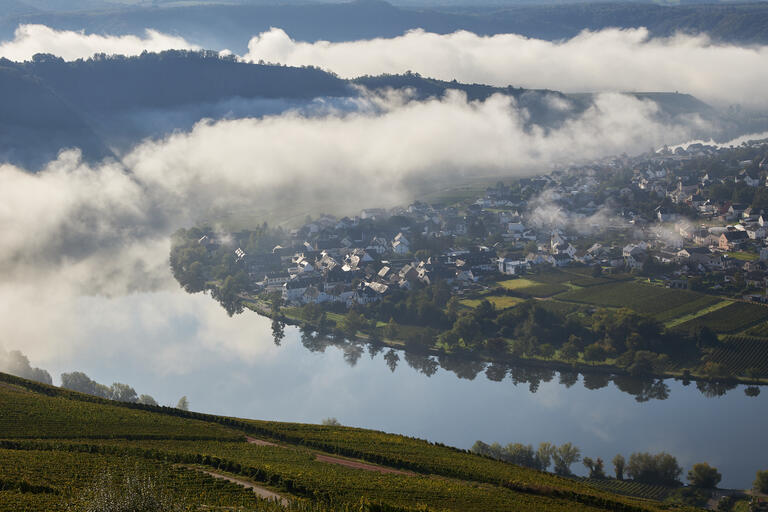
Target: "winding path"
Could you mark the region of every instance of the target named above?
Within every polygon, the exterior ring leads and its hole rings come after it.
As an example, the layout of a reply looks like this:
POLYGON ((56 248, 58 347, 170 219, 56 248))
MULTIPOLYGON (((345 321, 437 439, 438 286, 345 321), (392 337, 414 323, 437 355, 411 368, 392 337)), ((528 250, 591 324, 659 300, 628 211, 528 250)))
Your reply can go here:
POLYGON ((265 499, 275 501, 279 503, 283 506, 287 506, 289 503, 288 499, 281 495, 263 487, 257 485, 250 481, 234 477, 209 470, 195 467, 187 466, 188 469, 190 469, 201 472, 215 478, 226 480, 252 490, 258 496, 265 499))

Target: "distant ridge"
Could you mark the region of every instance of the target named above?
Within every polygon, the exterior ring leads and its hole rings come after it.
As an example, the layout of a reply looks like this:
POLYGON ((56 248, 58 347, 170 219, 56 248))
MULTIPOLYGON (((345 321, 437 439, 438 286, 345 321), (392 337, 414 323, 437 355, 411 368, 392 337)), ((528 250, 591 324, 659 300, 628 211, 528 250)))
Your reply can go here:
MULTIPOLYGON (((0 59, 0 160, 37 168, 55 157, 62 148, 79 146, 88 160, 100 159, 116 150, 127 149, 145 137, 161 136, 170 131, 188 129, 202 117, 246 117, 278 112, 282 109, 311 102, 315 98, 352 99, 360 94, 359 85, 373 91, 392 89, 413 91, 418 99, 443 96, 448 89, 464 91, 469 100, 482 100, 494 94, 510 95, 531 114, 529 123, 552 127, 582 112, 592 104, 592 94, 567 95, 560 92, 442 81, 417 74, 366 76, 349 81, 317 68, 245 63, 230 57, 220 57, 217 52, 175 50, 132 57, 99 57, 71 62, 49 55, 36 55, 32 61, 21 63, 0 59), (260 100, 287 103, 268 112, 242 108, 239 103, 260 100), (170 124, 184 111, 189 111, 186 121, 160 127, 141 118, 142 113, 154 113, 170 124), (570 109, 553 108, 551 100, 553 96, 570 102, 570 109), (209 110, 196 116, 200 104, 209 106, 209 110), (218 114, 215 104, 229 102, 218 114), (163 115, 172 111, 174 116, 163 115)), ((708 116, 714 115, 712 109, 692 96, 673 93, 639 93, 635 95, 659 102, 663 114, 669 116, 692 113, 708 116)))

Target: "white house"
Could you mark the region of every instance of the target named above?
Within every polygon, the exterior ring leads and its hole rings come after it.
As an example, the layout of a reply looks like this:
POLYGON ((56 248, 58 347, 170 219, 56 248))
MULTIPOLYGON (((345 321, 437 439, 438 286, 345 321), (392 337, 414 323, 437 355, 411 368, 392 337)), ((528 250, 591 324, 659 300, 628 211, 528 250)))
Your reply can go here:
POLYGON ((503 274, 510 275, 517 275, 524 271, 528 267, 528 263, 524 260, 518 260, 506 258, 499 258, 498 262, 499 272, 503 274))

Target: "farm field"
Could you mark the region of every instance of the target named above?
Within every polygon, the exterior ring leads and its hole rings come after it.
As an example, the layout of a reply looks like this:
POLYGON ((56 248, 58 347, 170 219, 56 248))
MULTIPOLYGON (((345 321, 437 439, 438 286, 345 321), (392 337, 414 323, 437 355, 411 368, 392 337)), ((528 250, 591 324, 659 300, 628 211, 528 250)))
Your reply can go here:
POLYGON ((572 480, 523 468, 413 438, 361 429, 236 419, 162 408, 114 402, 0 374, 0 418, 11 417, 14 421, 0 421, 0 510, 64 510, 78 490, 100 485, 97 476, 108 475, 118 486, 129 473, 152 479, 154 487, 172 496, 193 497, 192 510, 273 511, 278 506, 255 497, 251 490, 205 473, 263 486, 292 501, 286 509, 306 512, 387 510, 392 512, 454 510, 566 511, 631 510, 635 512, 659 509, 651 502, 637 501, 572 480), (19 410, 47 410, 53 421, 45 422, 40 415, 24 416, 19 410), (245 442, 248 435, 276 442, 278 446, 245 442), (384 467, 385 473, 369 470, 359 459, 384 467), (81 423, 90 438, 73 438, 81 423), (54 429, 60 427, 66 438, 56 439, 54 429), (340 465, 338 457, 349 457, 351 462, 340 465))
POLYGON ((708 359, 714 362, 722 364, 732 373, 736 375, 743 375, 747 370, 756 369, 762 373, 768 373, 768 340, 743 336, 724 337, 723 344, 714 350, 708 359))
POLYGON ((519 278, 499 282, 498 285, 506 290, 510 290, 524 297, 548 297, 568 290, 567 286, 558 282, 546 282, 525 278, 519 278))
POLYGON ((619 480, 611 478, 604 479, 583 479, 584 482, 600 489, 624 495, 653 500, 662 500, 669 496, 669 494, 677 488, 650 484, 628 480, 619 480))
POLYGON ((568 301, 606 307, 626 307, 634 310, 639 313, 654 316, 658 315, 665 319, 670 319, 671 314, 681 316, 698 310, 721 301, 723 299, 690 291, 666 288, 646 284, 635 281, 621 281, 602 285, 570 290, 557 296, 557 300, 568 301))
POLYGON ((461 304, 471 308, 476 308, 483 300, 487 300, 493 304, 496 309, 505 309, 513 307, 524 301, 522 298, 511 296, 506 296, 490 295, 481 298, 473 299, 464 299, 460 301, 461 304))
POLYGON ((258 503, 253 493, 238 485, 166 463, 134 457, 75 452, 0 449, 0 482, 4 483, 4 490, 0 491, 0 512, 15 512, 22 510, 67 510, 67 504, 77 502, 77 497, 91 487, 97 485, 105 478, 123 481, 127 476, 139 475, 152 478, 164 492, 179 496, 195 496, 197 503, 206 507, 256 507, 258 503), (33 502, 40 501, 36 506, 24 505, 29 495, 34 496, 33 502))
POLYGON ((680 325, 680 329, 690 329, 699 325, 707 327, 718 333, 735 333, 748 328, 754 325, 768 320, 768 307, 762 305, 742 302, 733 302, 732 304, 691 320, 680 325))

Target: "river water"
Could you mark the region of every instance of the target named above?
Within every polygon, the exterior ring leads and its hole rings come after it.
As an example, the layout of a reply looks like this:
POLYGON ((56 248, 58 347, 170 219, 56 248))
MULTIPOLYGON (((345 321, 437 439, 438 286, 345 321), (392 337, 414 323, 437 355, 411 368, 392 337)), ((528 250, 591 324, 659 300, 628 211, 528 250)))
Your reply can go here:
MULTIPOLYGON (((210 297, 175 291, 136 294, 119 298, 81 298, 77 303, 77 340, 47 350, 32 362, 51 371, 56 383, 61 371, 81 370, 102 383, 125 382, 165 404, 172 404, 186 394, 193 410, 252 418, 315 423, 332 416, 344 424, 405 434, 468 449, 477 439, 487 442, 574 443, 584 455, 609 461, 619 452, 626 456, 635 451, 666 451, 675 455, 686 471, 693 463, 705 461, 719 468, 723 476, 722 487, 749 487, 758 469, 768 469, 768 388, 756 397, 746 396, 744 385, 728 389, 701 389, 672 380, 662 382, 612 381, 603 377, 503 368, 486 369, 479 365, 445 360, 441 365, 429 358, 399 354, 396 368, 388 351, 371 354, 366 346, 343 343, 339 347, 303 337, 297 328, 287 327, 280 347, 273 340, 269 320, 250 312, 230 318, 210 297)), ((572 469, 583 475, 580 463, 572 469)))

